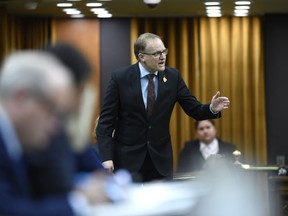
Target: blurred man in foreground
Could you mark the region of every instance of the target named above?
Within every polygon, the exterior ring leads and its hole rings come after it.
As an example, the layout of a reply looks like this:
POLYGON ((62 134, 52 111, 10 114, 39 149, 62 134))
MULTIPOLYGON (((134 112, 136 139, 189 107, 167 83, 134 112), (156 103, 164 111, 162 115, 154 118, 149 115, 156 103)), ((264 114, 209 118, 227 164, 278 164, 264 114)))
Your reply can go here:
POLYGON ((13 54, 6 59, 1 69, 0 78, 0 215, 43 216, 50 216, 89 215, 89 205, 101 202, 107 200, 103 187, 103 182, 98 177, 90 176, 81 186, 74 188, 68 193, 56 196, 47 196, 37 200, 33 199, 31 189, 31 182, 28 176, 27 165, 24 157, 25 153, 38 149, 42 149, 46 148, 50 141, 51 137, 55 135, 59 129, 65 126, 64 121, 66 115, 69 115, 75 104, 74 97, 75 91, 71 75, 67 68, 62 65, 57 59, 47 53, 26 51, 13 54))
POLYGON ((76 175, 80 172, 81 174, 103 169, 100 159, 95 149, 90 140, 90 121, 93 117, 95 106, 95 96, 90 93, 89 98, 85 97, 87 92, 94 92, 87 83, 87 81, 91 73, 91 66, 89 62, 82 52, 72 45, 67 43, 57 43, 57 44, 45 46, 44 51, 54 56, 64 65, 68 68, 71 76, 76 94, 74 94, 75 103, 68 122, 68 128, 63 128, 56 133, 52 138, 48 147, 44 149, 31 152, 28 155, 30 176, 33 183, 33 194, 37 197, 41 197, 53 194, 65 194, 73 188, 75 183, 74 180, 76 175), (86 120, 80 119, 84 111, 86 120), (85 110, 81 110, 84 106, 85 110))

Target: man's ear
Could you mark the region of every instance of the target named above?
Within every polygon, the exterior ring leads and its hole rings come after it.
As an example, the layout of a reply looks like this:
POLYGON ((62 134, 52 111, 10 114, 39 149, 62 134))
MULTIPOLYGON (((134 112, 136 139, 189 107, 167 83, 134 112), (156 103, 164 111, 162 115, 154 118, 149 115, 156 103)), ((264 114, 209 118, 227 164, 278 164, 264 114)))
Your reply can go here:
POLYGON ((144 55, 141 53, 139 53, 138 56, 139 61, 142 61, 140 62, 144 61, 144 55))

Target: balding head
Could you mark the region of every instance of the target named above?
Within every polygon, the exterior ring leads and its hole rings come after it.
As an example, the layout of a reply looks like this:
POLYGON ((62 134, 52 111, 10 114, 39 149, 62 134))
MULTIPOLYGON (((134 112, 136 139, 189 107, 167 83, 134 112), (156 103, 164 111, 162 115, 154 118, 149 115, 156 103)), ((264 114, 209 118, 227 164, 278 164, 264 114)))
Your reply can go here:
POLYGON ((61 93, 60 89, 65 88, 71 88, 72 78, 67 68, 59 62, 56 58, 49 54, 43 52, 27 51, 12 53, 4 62, 1 70, 0 77, 0 97, 4 99, 20 89, 27 91, 41 98, 46 97, 50 97, 57 92, 61 93))
POLYGON ((73 106, 73 95, 74 91, 73 80, 68 69, 54 57, 47 53, 36 51, 24 51, 14 53, 9 56, 5 60, 1 69, 0 78, 0 97, 1 103, 10 118, 20 140, 24 147, 30 147, 34 148, 46 144, 48 140, 55 132, 59 123, 58 114, 69 113, 73 106))

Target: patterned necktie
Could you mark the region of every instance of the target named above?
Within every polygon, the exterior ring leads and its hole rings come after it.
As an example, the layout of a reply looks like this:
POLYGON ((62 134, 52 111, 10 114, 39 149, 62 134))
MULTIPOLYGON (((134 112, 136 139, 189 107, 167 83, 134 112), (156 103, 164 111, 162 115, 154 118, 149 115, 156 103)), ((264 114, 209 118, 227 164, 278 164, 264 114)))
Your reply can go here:
POLYGON ((154 78, 155 74, 149 74, 147 75, 148 79, 148 87, 147 104, 147 113, 148 117, 150 117, 152 112, 155 100, 155 90, 153 78, 154 78))

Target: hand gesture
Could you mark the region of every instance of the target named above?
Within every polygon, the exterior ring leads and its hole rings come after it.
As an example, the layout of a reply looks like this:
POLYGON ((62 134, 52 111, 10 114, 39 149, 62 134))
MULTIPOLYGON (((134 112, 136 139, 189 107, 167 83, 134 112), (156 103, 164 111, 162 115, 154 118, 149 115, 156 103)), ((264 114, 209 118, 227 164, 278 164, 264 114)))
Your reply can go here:
POLYGON ((102 164, 105 169, 108 170, 109 173, 112 173, 114 170, 114 165, 112 160, 107 160, 109 161, 104 161, 102 164))
POLYGON ((218 90, 217 92, 212 98, 211 103, 211 107, 212 111, 217 112, 219 112, 223 110, 223 109, 227 109, 229 106, 230 102, 228 98, 226 97, 220 96, 220 92, 218 90))

